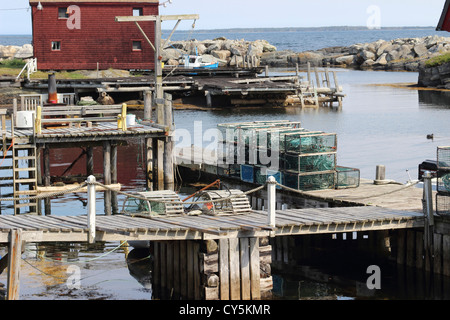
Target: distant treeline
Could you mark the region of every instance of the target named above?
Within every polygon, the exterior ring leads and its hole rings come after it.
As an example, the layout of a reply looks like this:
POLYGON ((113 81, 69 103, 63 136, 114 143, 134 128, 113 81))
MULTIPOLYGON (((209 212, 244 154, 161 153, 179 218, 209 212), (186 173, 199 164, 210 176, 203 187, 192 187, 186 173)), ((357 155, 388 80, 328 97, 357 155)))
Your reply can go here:
MULTIPOLYGON (((240 28, 218 29, 206 29, 196 30, 196 32, 215 33, 253 33, 284 32, 315 31, 357 31, 370 30, 365 26, 328 26, 326 27, 296 27, 274 28, 240 28)), ((415 30, 419 29, 421 30, 428 29, 435 30, 435 27, 413 26, 407 26, 403 27, 383 27, 379 30, 415 30)), ((176 33, 187 33, 191 32, 191 30, 180 30, 176 33)), ((163 30, 163 32, 171 32, 171 30, 163 30)))

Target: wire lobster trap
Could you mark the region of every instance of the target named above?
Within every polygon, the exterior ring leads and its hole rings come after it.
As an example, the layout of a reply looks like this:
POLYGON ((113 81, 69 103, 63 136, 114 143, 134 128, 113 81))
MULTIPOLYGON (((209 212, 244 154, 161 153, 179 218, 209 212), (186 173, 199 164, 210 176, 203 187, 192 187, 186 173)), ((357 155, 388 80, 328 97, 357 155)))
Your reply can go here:
POLYGON ((436 193, 436 214, 441 215, 450 215, 450 196, 448 195, 436 193))
POLYGON ((450 171, 445 171, 439 170, 438 174, 437 185, 437 191, 441 193, 447 193, 449 196, 450 194, 450 171))
POLYGON ((335 189, 355 188, 359 187, 360 183, 360 170, 355 168, 346 167, 340 166, 336 166, 336 182, 335 189))
POLYGON ((337 152, 337 134, 333 133, 313 132, 301 132, 299 133, 292 133, 284 135, 283 151, 290 153, 314 153, 337 152))
POLYGON ((334 170, 336 169, 337 156, 335 151, 331 153, 311 154, 290 154, 284 153, 282 164, 284 170, 289 171, 298 172, 296 173, 316 172, 334 170))
POLYGON ((162 215, 165 216, 177 216, 184 215, 184 208, 178 195, 173 191, 163 190, 161 191, 137 192, 134 196, 132 195, 127 196, 123 203, 122 213, 127 214, 140 214, 154 216, 162 215))
POLYGON ((305 191, 322 190, 335 188, 335 171, 321 172, 298 174, 299 173, 285 171, 283 174, 283 185, 293 189, 305 191))
MULTIPOLYGON (((273 176, 278 183, 282 184, 283 178, 282 180, 283 173, 279 171, 271 170, 268 168, 264 166, 255 166, 255 183, 260 185, 264 185, 267 181, 267 179, 271 176, 273 176)), ((277 186, 278 190, 279 189, 281 187, 277 186)))
POLYGON ((450 170, 450 146, 447 146, 443 147, 437 147, 437 169, 440 170, 450 170))
POLYGON ((222 190, 206 191, 201 194, 199 200, 203 202, 211 200, 212 201, 201 205, 201 209, 204 214, 211 215, 233 215, 246 214, 252 212, 252 209, 249 201, 246 195, 240 190, 231 189, 233 190, 222 190), (216 200, 226 199, 221 201, 216 200))

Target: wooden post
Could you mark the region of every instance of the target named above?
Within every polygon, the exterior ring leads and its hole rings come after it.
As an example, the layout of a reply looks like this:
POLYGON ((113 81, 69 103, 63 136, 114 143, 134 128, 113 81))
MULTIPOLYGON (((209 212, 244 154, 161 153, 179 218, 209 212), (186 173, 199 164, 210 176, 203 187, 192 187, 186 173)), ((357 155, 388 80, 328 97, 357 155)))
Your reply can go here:
POLYGON ((44 148, 43 156, 44 164, 43 168, 44 172, 44 186, 50 186, 51 183, 50 178, 50 150, 48 145, 45 145, 44 148))
POLYGON ((311 65, 309 61, 307 63, 307 79, 309 84, 311 85, 311 65))
POLYGON ((431 181, 432 177, 430 172, 426 171, 423 176, 424 180, 423 186, 423 195, 425 204, 424 207, 425 222, 424 231, 424 240, 425 262, 425 269, 428 271, 432 271, 434 267, 433 266, 433 256, 434 248, 433 250, 434 218, 433 206, 432 195, 432 186, 431 181))
POLYGON ((165 120, 165 124, 169 129, 168 135, 165 140, 164 147, 164 188, 167 190, 173 190, 174 186, 174 153, 173 127, 173 123, 172 116, 173 118, 172 107, 172 96, 169 94, 165 94, 165 112, 164 116, 165 120))
POLYGON ((86 149, 86 170, 87 176, 94 175, 94 170, 93 151, 93 147, 89 146, 86 149))
POLYGON ((154 161, 153 154, 153 139, 149 138, 145 138, 146 154, 146 178, 147 190, 149 191, 153 191, 153 181, 154 183, 153 174, 153 167, 154 169, 153 162, 154 161))
POLYGON ((88 193, 88 218, 87 216, 88 222, 87 220, 88 228, 88 242, 92 244, 93 243, 95 242, 96 230, 96 204, 95 185, 91 183, 96 183, 96 178, 92 175, 87 178, 87 182, 89 183, 87 187, 88 193))
POLYGON ((152 92, 150 91, 144 91, 144 120, 146 121, 150 121, 152 118, 152 92))
POLYGON ((274 177, 270 176, 268 179, 268 209, 268 222, 267 222, 269 226, 274 227, 276 226, 275 216, 276 214, 276 181, 274 177))
MULTIPOLYGON (((102 182, 106 185, 111 185, 111 142, 106 140, 103 144, 103 170, 104 182, 102 182)), ((105 189, 104 194, 104 210, 106 215, 111 215, 111 191, 105 189)))
POLYGON ((229 250, 228 239, 219 239, 219 266, 220 288, 220 300, 229 300, 230 296, 229 263, 229 250))
MULTIPOLYGON (((118 183, 117 162, 117 152, 118 148, 116 142, 111 143, 111 184, 116 184, 118 183)), ((117 215, 118 211, 118 203, 117 192, 111 192, 112 213, 117 215)))
POLYGON ((206 106, 208 107, 212 107, 212 97, 210 91, 206 90, 205 92, 206 100, 206 106))
POLYGON ((227 241, 229 241, 229 260, 230 282, 230 300, 240 300, 241 296, 240 294, 241 290, 240 281, 240 273, 239 260, 240 256, 239 249, 240 249, 239 244, 239 240, 236 238, 231 238, 227 241))
POLYGON ((259 242, 259 238, 251 238, 249 243, 250 247, 250 278, 251 296, 252 300, 261 300, 261 295, 260 280, 261 282, 260 273, 260 267, 261 261, 260 263, 259 242))
POLYGON ((12 229, 9 234, 9 241, 8 264, 7 292, 7 300, 18 300, 19 298, 20 271, 22 248, 22 229, 12 229))

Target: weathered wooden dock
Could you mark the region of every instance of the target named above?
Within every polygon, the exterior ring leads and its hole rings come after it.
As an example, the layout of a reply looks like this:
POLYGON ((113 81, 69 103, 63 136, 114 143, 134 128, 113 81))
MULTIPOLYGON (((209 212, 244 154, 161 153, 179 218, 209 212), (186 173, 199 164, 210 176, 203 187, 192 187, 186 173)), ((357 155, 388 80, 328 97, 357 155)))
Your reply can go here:
MULTIPOLYGON (((275 225, 270 225, 267 211, 253 211, 246 214, 222 216, 146 217, 132 217, 120 215, 95 217, 95 241, 151 241, 155 262, 153 273, 154 285, 169 290, 174 290, 175 294, 194 299, 229 299, 256 300, 269 297, 273 284, 271 275, 261 276, 260 269, 267 269, 266 265, 271 263, 272 247, 268 241, 269 237, 356 232, 417 228, 423 226, 423 216, 413 212, 390 210, 374 207, 346 208, 279 210, 275 211, 275 225)), ((20 254, 23 242, 86 242, 90 234, 88 217, 84 216, 69 217, 65 216, 23 216, 0 216, 0 243, 9 243, 10 260, 8 282, 8 298, 13 299, 19 298, 20 254)))

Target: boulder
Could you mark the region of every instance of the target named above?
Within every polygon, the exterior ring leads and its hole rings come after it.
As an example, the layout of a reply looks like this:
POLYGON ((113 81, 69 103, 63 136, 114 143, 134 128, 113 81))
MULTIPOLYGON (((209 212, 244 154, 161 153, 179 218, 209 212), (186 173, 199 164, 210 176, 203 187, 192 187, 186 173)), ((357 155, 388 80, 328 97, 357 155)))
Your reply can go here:
POLYGON ((300 65, 310 63, 311 66, 316 66, 314 67, 323 66, 323 61, 324 57, 322 54, 315 52, 302 52, 304 53, 300 53, 293 55, 289 58, 288 57, 288 62, 289 62, 293 65, 297 63, 300 65))
POLYGON ((31 58, 34 56, 33 47, 31 44, 25 44, 18 50, 14 56, 14 58, 19 59, 26 59, 31 58))
POLYGON ((387 57, 387 53, 383 53, 375 62, 375 64, 385 66, 383 65, 387 65, 388 62, 386 58, 387 57))
POLYGON ((0 58, 6 59, 13 58, 16 54, 16 53, 22 48, 18 46, 14 46, 10 45, 11 46, 0 46, 0 58))
POLYGON ((264 51, 264 44, 260 41, 255 41, 248 46, 247 55, 261 57, 264 51))
POLYGON ((367 59, 369 60, 366 60, 362 63, 360 67, 363 69, 369 69, 373 67, 375 63, 375 61, 371 59, 367 59))
POLYGON ((336 63, 339 64, 351 65, 353 64, 355 59, 355 55, 344 55, 346 56, 342 56, 335 59, 336 63))
POLYGON ((216 50, 211 52, 211 55, 221 60, 226 60, 231 57, 231 52, 227 50, 216 50))
POLYGON ((358 55, 360 56, 363 61, 372 60, 374 60, 376 57, 375 53, 371 51, 367 50, 362 50, 358 55))
POLYGON ((422 57, 428 54, 428 49, 426 45, 424 44, 420 44, 415 46, 414 46, 413 50, 417 57, 422 57))
POLYGON ((186 53, 188 52, 177 49, 171 48, 167 48, 162 51, 162 61, 165 62, 172 59, 173 60, 179 60, 183 55, 188 54, 186 53))

